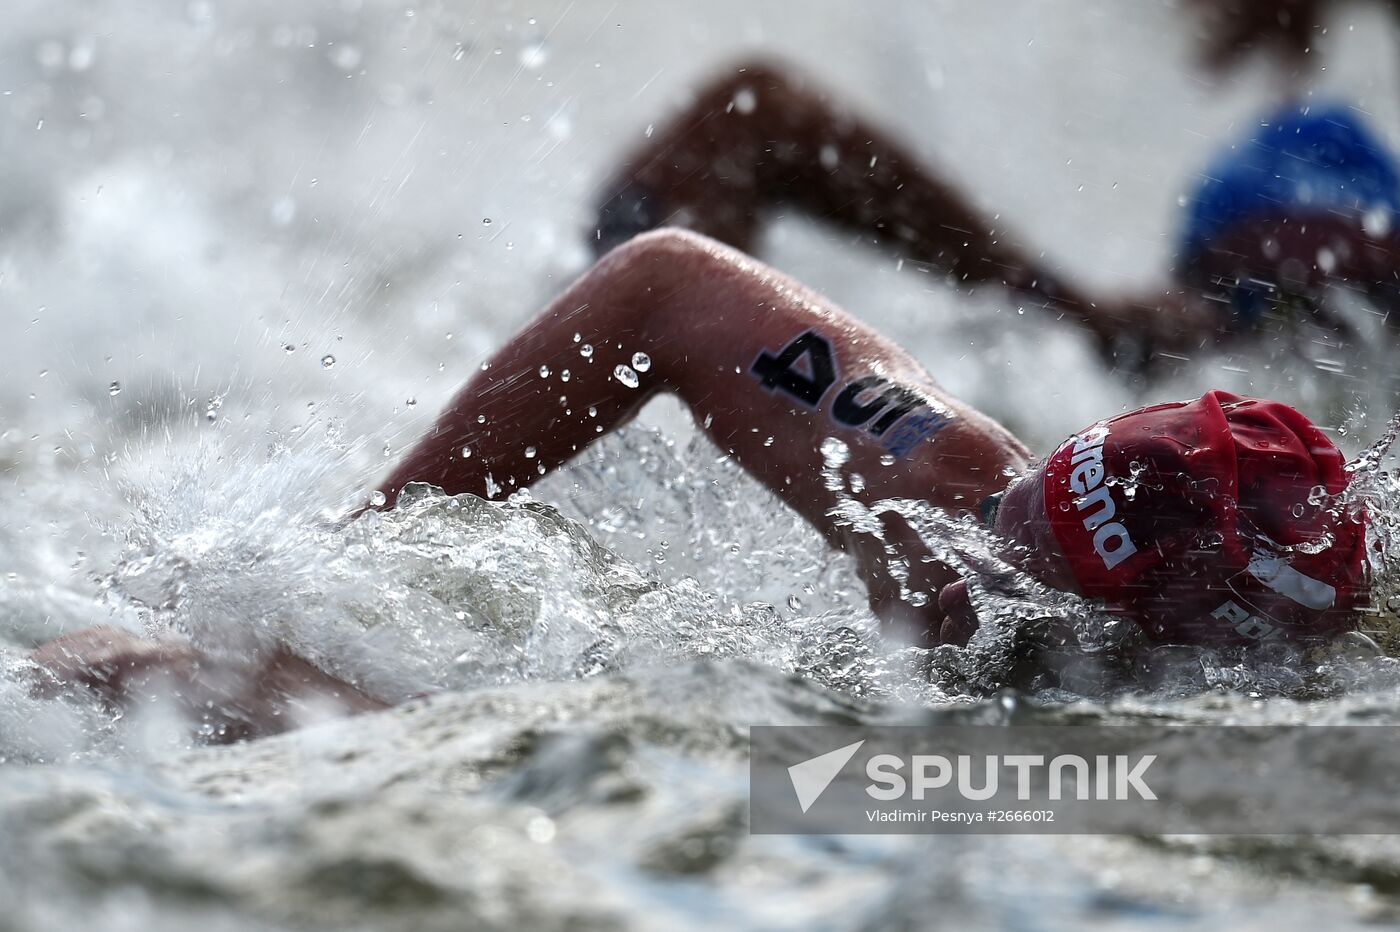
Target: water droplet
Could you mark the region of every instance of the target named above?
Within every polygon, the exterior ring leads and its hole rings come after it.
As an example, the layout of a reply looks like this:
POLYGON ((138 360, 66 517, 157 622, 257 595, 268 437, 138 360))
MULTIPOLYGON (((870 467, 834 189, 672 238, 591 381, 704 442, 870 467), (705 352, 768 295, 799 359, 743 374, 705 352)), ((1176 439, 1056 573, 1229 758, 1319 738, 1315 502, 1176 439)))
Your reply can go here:
POLYGON ((538 70, 548 61, 549 53, 548 46, 541 41, 526 45, 520 50, 519 59, 521 66, 528 70, 538 70))
POLYGON ((36 50, 36 58, 40 65, 47 69, 57 69, 61 66, 65 58, 65 49, 62 43, 55 40, 49 40, 40 44, 36 50))
POLYGON ((648 371, 651 366, 651 361, 648 355, 642 352, 638 352, 633 354, 631 361, 632 366, 636 371, 640 373, 648 371))
POLYGON ((352 45, 343 44, 336 47, 330 56, 333 64, 339 69, 345 71, 353 71, 362 62, 362 54, 358 48, 352 45))
POLYGON ((833 437, 827 437, 821 443, 820 450, 826 463, 829 467, 838 468, 845 465, 849 459, 849 448, 845 443, 833 437))
POLYGON ((478 424, 484 424, 486 421, 486 416, 483 414, 479 414, 476 420, 478 424))
POLYGON ((581 342, 581 333, 575 332, 573 336, 573 342, 577 344, 577 343, 581 342))
POLYGON ((622 384, 630 388, 637 388, 641 383, 635 371, 628 366, 620 364, 614 368, 614 377, 622 384))
POLYGON ((387 498, 384 492, 376 490, 370 495, 370 502, 373 507, 381 507, 386 504, 387 498))
POLYGON ((281 347, 285 353, 289 355, 295 352, 296 348, 294 344, 290 343, 286 343, 281 347))
POLYGON ((492 221, 490 217, 482 219, 482 226, 488 226, 492 224, 492 221))
POLYGON ((537 454, 537 449, 533 446, 527 446, 524 451, 524 454, 527 459, 534 459, 537 454))
POLYGON ((586 359, 588 359, 592 357, 594 350, 592 345, 586 343, 581 346, 579 351, 581 356, 586 359))
POLYGON ((335 365, 336 359, 334 355, 327 354, 321 358, 320 363, 323 369, 330 369, 335 365))
POLYGON ((271 209, 271 218, 275 226, 285 227, 291 224, 296 217, 297 209, 296 200, 288 196, 284 196, 275 201, 271 209))
POLYGON ((405 402, 406 406, 412 407, 417 405, 416 397, 410 396, 405 402))
POLYGON ((795 611, 799 611, 802 607, 802 600, 795 594, 790 594, 787 599, 787 604, 790 610, 795 611))
POLYGON ((472 456, 472 452, 470 447, 464 446, 461 451, 461 457, 464 459, 468 459, 472 456))
POLYGON ((590 418, 596 418, 598 414, 596 407, 591 406, 587 409, 587 413, 590 418))
POLYGON ((1362 224, 1364 232, 1373 239, 1382 239, 1390 233, 1393 223, 1393 217, 1390 209, 1383 205, 1378 205, 1365 213, 1362 218, 1362 224))
POLYGON ((885 466, 891 466, 895 464, 896 458, 891 454, 885 454, 880 457, 880 463, 885 466))
POLYGON ((109 395, 114 396, 119 395, 123 389, 121 385, 118 381, 114 380, 109 385, 109 395))
POLYGON ((547 366, 543 365, 538 369, 540 378, 548 378, 550 374, 550 370, 547 366))
POLYGON ((571 379, 571 374, 569 369, 563 369, 560 374, 560 380, 563 382, 567 382, 571 379))

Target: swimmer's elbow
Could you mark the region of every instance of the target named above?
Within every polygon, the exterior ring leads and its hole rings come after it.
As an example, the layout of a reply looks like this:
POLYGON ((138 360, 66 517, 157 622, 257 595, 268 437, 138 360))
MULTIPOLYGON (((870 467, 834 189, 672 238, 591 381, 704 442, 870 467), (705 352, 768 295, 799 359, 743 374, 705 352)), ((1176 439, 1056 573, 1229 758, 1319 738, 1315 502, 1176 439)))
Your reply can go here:
POLYGON ((707 236, 677 227, 664 227, 640 234, 608 254, 600 264, 636 268, 656 267, 658 263, 682 263, 686 265, 703 261, 715 255, 717 250, 729 250, 726 246, 707 236))

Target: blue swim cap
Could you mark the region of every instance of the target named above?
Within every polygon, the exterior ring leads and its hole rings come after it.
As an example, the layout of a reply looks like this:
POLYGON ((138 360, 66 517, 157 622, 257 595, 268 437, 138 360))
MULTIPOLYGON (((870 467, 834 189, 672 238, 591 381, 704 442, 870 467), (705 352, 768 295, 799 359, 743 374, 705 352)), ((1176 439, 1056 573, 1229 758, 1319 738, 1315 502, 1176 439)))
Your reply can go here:
POLYGON ((1208 167, 1189 206, 1181 250, 1182 259, 1189 265, 1216 237, 1239 222, 1264 217, 1294 217, 1311 213, 1355 214, 1359 226, 1363 218, 1375 229, 1394 230, 1400 207, 1400 178, 1394 157, 1351 109, 1338 105, 1312 105, 1302 109, 1291 103, 1267 119, 1251 139, 1231 147, 1208 167))

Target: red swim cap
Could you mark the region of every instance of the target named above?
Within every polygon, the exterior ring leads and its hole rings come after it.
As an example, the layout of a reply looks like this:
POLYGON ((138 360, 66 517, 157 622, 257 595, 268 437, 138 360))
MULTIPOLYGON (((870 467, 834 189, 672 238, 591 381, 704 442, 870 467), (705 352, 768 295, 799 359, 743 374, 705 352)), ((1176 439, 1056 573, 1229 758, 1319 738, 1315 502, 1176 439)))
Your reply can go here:
POLYGON ((1268 638, 1321 639, 1355 626, 1353 608, 1363 593, 1364 526, 1353 519, 1339 519, 1308 500, 1316 486, 1333 496, 1347 486, 1343 455, 1309 419, 1286 405, 1211 391, 1195 402, 1155 405, 1093 425, 1060 445, 1044 466, 1044 500, 1054 535, 1083 595, 1105 599, 1113 609, 1133 615, 1154 640, 1193 643, 1236 643, 1268 638))

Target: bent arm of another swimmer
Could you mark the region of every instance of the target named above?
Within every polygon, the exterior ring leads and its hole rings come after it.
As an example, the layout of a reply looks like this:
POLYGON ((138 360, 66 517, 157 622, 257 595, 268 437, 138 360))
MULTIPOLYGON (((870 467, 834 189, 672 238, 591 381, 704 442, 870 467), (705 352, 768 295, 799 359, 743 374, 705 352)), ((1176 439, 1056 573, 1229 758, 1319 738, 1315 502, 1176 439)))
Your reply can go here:
POLYGON ((635 152, 607 188, 595 241, 602 252, 641 229, 674 223, 750 251, 766 207, 791 204, 813 216, 864 233, 901 254, 972 285, 998 281, 1030 302, 1077 322, 1106 346, 1124 337, 1148 338, 1157 344, 1175 346, 1176 329, 1155 326, 1158 304, 1178 305, 1169 295, 1151 295, 1147 305, 1119 299, 1103 300, 1066 281, 1012 231, 977 207, 956 185, 854 109, 794 72, 757 61, 733 68, 699 91, 693 104, 665 124, 635 152))

